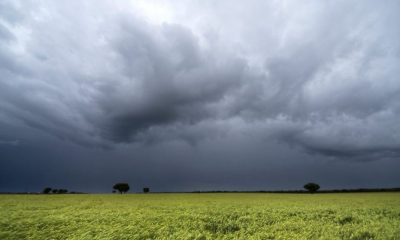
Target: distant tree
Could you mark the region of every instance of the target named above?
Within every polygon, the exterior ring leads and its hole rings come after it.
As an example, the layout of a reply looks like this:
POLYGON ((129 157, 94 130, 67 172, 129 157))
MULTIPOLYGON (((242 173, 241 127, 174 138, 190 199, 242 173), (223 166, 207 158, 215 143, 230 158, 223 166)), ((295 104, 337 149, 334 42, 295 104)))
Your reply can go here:
POLYGON ((112 193, 116 193, 116 190, 113 190, 112 193))
POLYGON ((310 192, 310 193, 314 193, 318 191, 320 188, 321 187, 317 184, 315 183, 308 183, 304 185, 304 188, 310 192))
POLYGON ((52 189, 52 193, 55 193, 53 194, 58 193, 59 190, 57 189, 52 189))
POLYGON ((50 193, 52 189, 49 187, 47 187, 43 189, 42 193, 45 194, 49 194, 50 193))
POLYGON ((66 189, 59 189, 58 192, 58 194, 63 194, 68 193, 68 190, 66 189))
POLYGON ((150 192, 150 188, 146 187, 144 188, 143 189, 143 193, 149 193, 150 192))
POLYGON ((114 185, 113 188, 114 190, 118 190, 120 193, 120 194, 128 192, 130 188, 128 183, 118 183, 114 185))

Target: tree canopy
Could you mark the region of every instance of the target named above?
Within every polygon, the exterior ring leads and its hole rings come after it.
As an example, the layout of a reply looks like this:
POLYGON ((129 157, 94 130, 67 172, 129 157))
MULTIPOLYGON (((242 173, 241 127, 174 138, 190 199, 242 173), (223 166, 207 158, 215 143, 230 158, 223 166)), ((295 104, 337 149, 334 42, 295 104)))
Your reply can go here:
POLYGON ((124 193, 128 192, 130 188, 128 183, 118 183, 114 185, 113 188, 114 189, 120 192, 121 194, 124 193))
POLYGON ((304 188, 310 192, 310 193, 314 193, 319 190, 320 186, 318 184, 314 183, 308 183, 304 185, 304 188))

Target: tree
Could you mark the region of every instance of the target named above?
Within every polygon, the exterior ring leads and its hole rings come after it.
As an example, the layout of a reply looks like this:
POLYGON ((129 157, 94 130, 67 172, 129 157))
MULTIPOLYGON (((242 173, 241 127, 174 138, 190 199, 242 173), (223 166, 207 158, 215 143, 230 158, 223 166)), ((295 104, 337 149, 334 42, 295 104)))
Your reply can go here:
POLYGON ((47 187, 43 189, 42 193, 45 194, 49 194, 50 193, 52 189, 49 187, 47 187))
POLYGON ((52 193, 55 193, 53 194, 58 193, 59 190, 57 189, 52 189, 52 193))
POLYGON ((114 189, 119 191, 120 193, 120 194, 128 192, 130 188, 128 183, 118 183, 114 185, 113 188, 114 189))
POLYGON ((68 193, 68 190, 66 189, 59 189, 58 192, 59 194, 63 194, 68 193))
POLYGON ((314 183, 308 183, 304 185, 304 188, 310 192, 310 193, 314 193, 319 190, 320 186, 318 184, 314 183))
POLYGON ((150 192, 150 188, 146 187, 144 188, 143 189, 143 193, 147 193, 150 192))

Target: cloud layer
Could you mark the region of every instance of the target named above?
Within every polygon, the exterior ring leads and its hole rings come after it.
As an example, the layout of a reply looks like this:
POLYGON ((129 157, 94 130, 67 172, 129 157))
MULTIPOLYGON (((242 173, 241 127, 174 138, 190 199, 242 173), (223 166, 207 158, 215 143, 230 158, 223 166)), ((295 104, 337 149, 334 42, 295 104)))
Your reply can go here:
MULTIPOLYGON (((400 157, 400 80, 400 31, 398 27, 400 6, 397 1, 373 2, 342 1, 328 2, 310 1, 301 4, 296 1, 250 1, 244 5, 242 1, 196 1, 177 4, 170 2, 137 2, 89 1, 84 3, 58 2, 1 1, 0 10, 0 124, 18 129, 26 126, 81 145, 111 147, 124 143, 133 143, 183 140, 194 143, 210 138, 228 138, 232 136, 247 136, 264 141, 273 140, 304 149, 307 154, 358 160, 371 160, 400 157)), ((9 133, 0 127, 0 144, 26 137, 26 132, 9 133)))

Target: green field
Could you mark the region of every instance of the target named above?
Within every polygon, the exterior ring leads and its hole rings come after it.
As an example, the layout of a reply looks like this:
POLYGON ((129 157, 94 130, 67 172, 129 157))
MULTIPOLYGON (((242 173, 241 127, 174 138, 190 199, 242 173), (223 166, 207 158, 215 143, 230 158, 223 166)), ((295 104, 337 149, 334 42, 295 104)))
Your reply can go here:
POLYGON ((0 195, 0 239, 151 239, 400 239, 400 193, 352 193, 330 194, 288 194, 246 193, 220 193, 216 194, 161 194, 91 195, 0 195))

